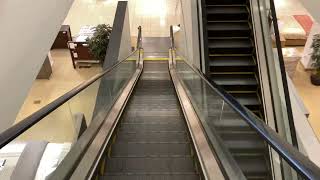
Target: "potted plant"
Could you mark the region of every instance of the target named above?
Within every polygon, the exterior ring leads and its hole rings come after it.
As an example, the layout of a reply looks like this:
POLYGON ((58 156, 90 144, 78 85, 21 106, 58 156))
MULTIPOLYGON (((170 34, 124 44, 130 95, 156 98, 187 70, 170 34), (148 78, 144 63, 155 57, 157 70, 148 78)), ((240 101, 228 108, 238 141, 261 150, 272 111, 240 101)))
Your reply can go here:
POLYGON ((100 61, 102 64, 105 58, 108 45, 110 37, 112 31, 112 27, 109 25, 103 24, 99 24, 94 28, 94 32, 92 37, 89 39, 87 39, 87 41, 89 45, 89 50, 92 55, 93 55, 95 59, 100 60, 100 61))
POLYGON ((313 41, 311 47, 313 50, 312 55, 311 53, 312 66, 316 68, 314 73, 311 76, 311 83, 318 86, 320 85, 320 34, 317 34, 313 36, 313 41))

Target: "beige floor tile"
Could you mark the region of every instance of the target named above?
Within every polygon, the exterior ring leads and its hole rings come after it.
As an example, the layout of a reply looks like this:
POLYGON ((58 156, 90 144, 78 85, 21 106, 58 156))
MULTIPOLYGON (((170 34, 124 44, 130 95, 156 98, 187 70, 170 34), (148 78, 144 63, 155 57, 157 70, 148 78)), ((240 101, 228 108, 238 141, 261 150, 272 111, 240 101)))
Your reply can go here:
MULTIPOLYGON (((52 50, 51 53, 53 61, 53 72, 49 80, 35 80, 25 101, 16 119, 16 123, 20 121, 56 99, 91 77, 101 71, 101 67, 98 66, 89 68, 73 69, 70 55, 68 50, 52 50), (35 101, 40 101, 40 103, 35 103, 35 101)), ((87 120, 91 119, 93 109, 99 82, 97 82, 62 106, 55 111, 35 126, 30 129, 20 137, 17 140, 48 140, 51 142, 69 142, 73 139, 74 133, 74 125, 72 115, 78 112, 83 112, 86 116, 87 120)))
POLYGON ((320 113, 319 109, 320 105, 320 86, 315 86, 311 84, 310 80, 310 76, 311 72, 309 71, 305 71, 302 65, 300 64, 299 64, 296 72, 293 79, 293 82, 299 94, 302 98, 307 108, 310 112, 309 121, 319 140, 320 138, 320 113))

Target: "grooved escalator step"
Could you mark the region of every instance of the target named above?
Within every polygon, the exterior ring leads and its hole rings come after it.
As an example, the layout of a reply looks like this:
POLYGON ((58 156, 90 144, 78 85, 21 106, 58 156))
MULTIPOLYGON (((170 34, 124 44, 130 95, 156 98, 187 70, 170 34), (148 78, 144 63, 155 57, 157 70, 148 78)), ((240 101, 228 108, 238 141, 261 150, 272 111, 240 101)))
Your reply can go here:
POLYGON ((217 120, 212 122, 211 124, 219 131, 234 131, 232 130, 239 131, 249 131, 253 129, 244 121, 246 120, 230 120, 224 119, 224 115, 222 113, 221 118, 221 120, 217 120))
POLYGON ((124 123, 184 123, 184 117, 182 116, 129 116, 129 115, 125 113, 122 117, 123 120, 121 121, 124 123))
POLYGON ((241 5, 235 6, 237 5, 232 6, 220 5, 213 5, 211 6, 207 6, 207 20, 210 21, 219 21, 238 20, 248 20, 249 13, 248 12, 246 5, 241 5))
POLYGON ((190 144, 185 142, 181 143, 174 143, 176 142, 170 143, 166 142, 162 143, 158 143, 132 142, 127 143, 125 142, 117 142, 112 146, 111 153, 112 151, 111 156, 114 157, 172 157, 183 157, 190 156, 191 153, 190 144))
POLYGON ((246 37, 250 36, 251 32, 248 22, 234 21, 236 22, 209 22, 207 25, 208 36, 211 37, 246 37))
POLYGON ((257 94, 232 94, 240 103, 241 104, 245 106, 260 106, 261 104, 261 103, 257 94))
POLYGON ((237 75, 221 75, 219 76, 217 75, 212 77, 212 80, 218 84, 218 85, 225 86, 231 86, 229 85, 238 86, 242 85, 245 86, 256 86, 258 85, 257 81, 255 77, 251 75, 245 75, 241 76, 237 75))
POLYGON ((265 147, 265 143, 264 142, 255 132, 251 131, 251 133, 249 132, 235 131, 219 131, 219 134, 221 138, 222 138, 230 152, 235 153, 255 153, 264 152, 265 147))
POLYGON ((253 59, 252 55, 239 55, 227 56, 229 55, 222 56, 216 55, 218 56, 210 56, 210 65, 215 66, 225 66, 229 67, 234 66, 255 66, 255 63, 253 59))
POLYGON ((159 95, 140 96, 133 96, 130 100, 130 105, 132 105, 133 106, 129 108, 135 108, 135 105, 155 106, 164 106, 161 108, 168 108, 168 110, 173 109, 169 107, 166 106, 168 105, 173 106, 177 106, 178 102, 176 98, 174 96, 170 95, 161 95, 157 94, 159 95))
POLYGON ((209 118, 207 118, 213 121, 215 120, 216 121, 221 121, 219 120, 226 121, 233 121, 231 120, 243 121, 243 119, 238 113, 232 112, 227 112, 223 111, 222 113, 220 112, 221 113, 216 113, 214 114, 208 113, 209 118))
POLYGON ((247 0, 207 0, 205 1, 207 5, 218 5, 216 4, 221 5, 231 5, 242 4, 246 4, 247 2, 247 0))
POLYGON ((168 72, 157 71, 155 72, 149 72, 149 73, 147 72, 142 74, 140 78, 142 82, 143 81, 151 81, 149 80, 154 81, 159 80, 160 82, 162 81, 166 81, 170 82, 170 74, 169 76, 168 72))
MULTIPOLYGON (((168 80, 141 80, 137 83, 136 88, 148 88, 146 87, 152 88, 156 88, 156 87, 165 89, 165 88, 169 87, 173 87, 172 83, 169 78, 168 80)), ((158 75, 157 73, 156 75, 158 75)), ((170 76, 169 77, 170 79, 170 76)))
POLYGON ((120 142, 139 142, 137 141, 146 142, 159 142, 157 143, 164 142, 174 142, 185 143, 189 141, 188 138, 188 134, 185 132, 149 132, 143 133, 145 132, 130 133, 126 133, 122 132, 124 133, 118 133, 117 136, 117 141, 120 142))
POLYGON ((121 131, 129 133, 136 132, 153 132, 170 131, 185 131, 186 129, 186 125, 182 123, 121 123, 119 130, 121 133, 121 131))
POLYGON ((209 39, 208 41, 209 53, 212 54, 250 54, 252 53, 254 48, 253 44, 249 38, 218 38, 214 39, 209 39))
POLYGON ((195 170, 193 159, 189 157, 181 158, 177 158, 171 157, 169 158, 110 158, 106 160, 106 174, 109 173, 125 173, 140 174, 138 173, 145 174, 157 174, 161 173, 176 174, 187 173, 194 174, 195 170))
POLYGON ((250 179, 268 179, 269 171, 268 173, 267 161, 266 161, 264 156, 262 155, 258 156, 234 156, 235 159, 244 173, 247 178, 250 179))
POLYGON ((159 117, 176 117, 181 115, 181 112, 179 110, 175 108, 175 109, 166 110, 166 108, 162 108, 165 110, 160 111, 156 109, 152 110, 153 111, 149 110, 140 109, 138 110, 125 112, 125 116, 134 117, 140 117, 144 116, 148 117, 152 116, 159 117))
POLYGON ((100 180, 198 180, 200 179, 198 174, 193 173, 187 173, 176 174, 164 173, 162 174, 141 174, 137 175, 127 174, 107 175, 100 177, 100 180))

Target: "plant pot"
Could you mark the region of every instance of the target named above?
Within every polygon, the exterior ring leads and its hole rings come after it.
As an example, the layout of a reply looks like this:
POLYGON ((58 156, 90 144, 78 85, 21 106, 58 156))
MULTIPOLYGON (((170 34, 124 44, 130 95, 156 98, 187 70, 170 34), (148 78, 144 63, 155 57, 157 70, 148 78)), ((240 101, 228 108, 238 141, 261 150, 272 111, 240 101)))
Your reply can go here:
POLYGON ((316 74, 312 74, 310 78, 311 80, 311 82, 313 85, 320 86, 320 75, 316 74))

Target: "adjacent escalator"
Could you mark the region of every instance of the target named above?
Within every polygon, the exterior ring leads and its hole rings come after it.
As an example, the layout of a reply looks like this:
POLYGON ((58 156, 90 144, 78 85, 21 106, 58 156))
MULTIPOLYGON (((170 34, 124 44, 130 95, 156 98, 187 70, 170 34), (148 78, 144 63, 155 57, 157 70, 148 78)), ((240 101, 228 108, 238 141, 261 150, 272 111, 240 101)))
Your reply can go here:
POLYGON ((122 180, 129 180, 147 179, 158 180, 162 179, 183 180, 191 180, 200 179, 200 174, 197 168, 197 160, 193 149, 193 145, 178 101, 176 95, 168 70, 168 61, 144 61, 144 70, 124 111, 113 139, 112 143, 109 147, 105 160, 104 175, 99 179, 122 180))
MULTIPOLYGON (((216 83, 238 100, 239 102, 261 118, 263 118, 263 107, 261 97, 261 92, 259 82, 258 66, 256 60, 256 55, 255 44, 253 38, 253 27, 251 22, 250 3, 246 0, 205 0, 206 12, 206 21, 204 25, 207 37, 207 54, 208 76, 216 83)), ((220 133, 222 138, 227 142, 226 144, 248 179, 271 179, 271 174, 268 149, 266 144, 260 139, 257 134, 246 125, 236 119, 230 116, 230 121, 219 122, 219 124, 212 124, 220 133)))

